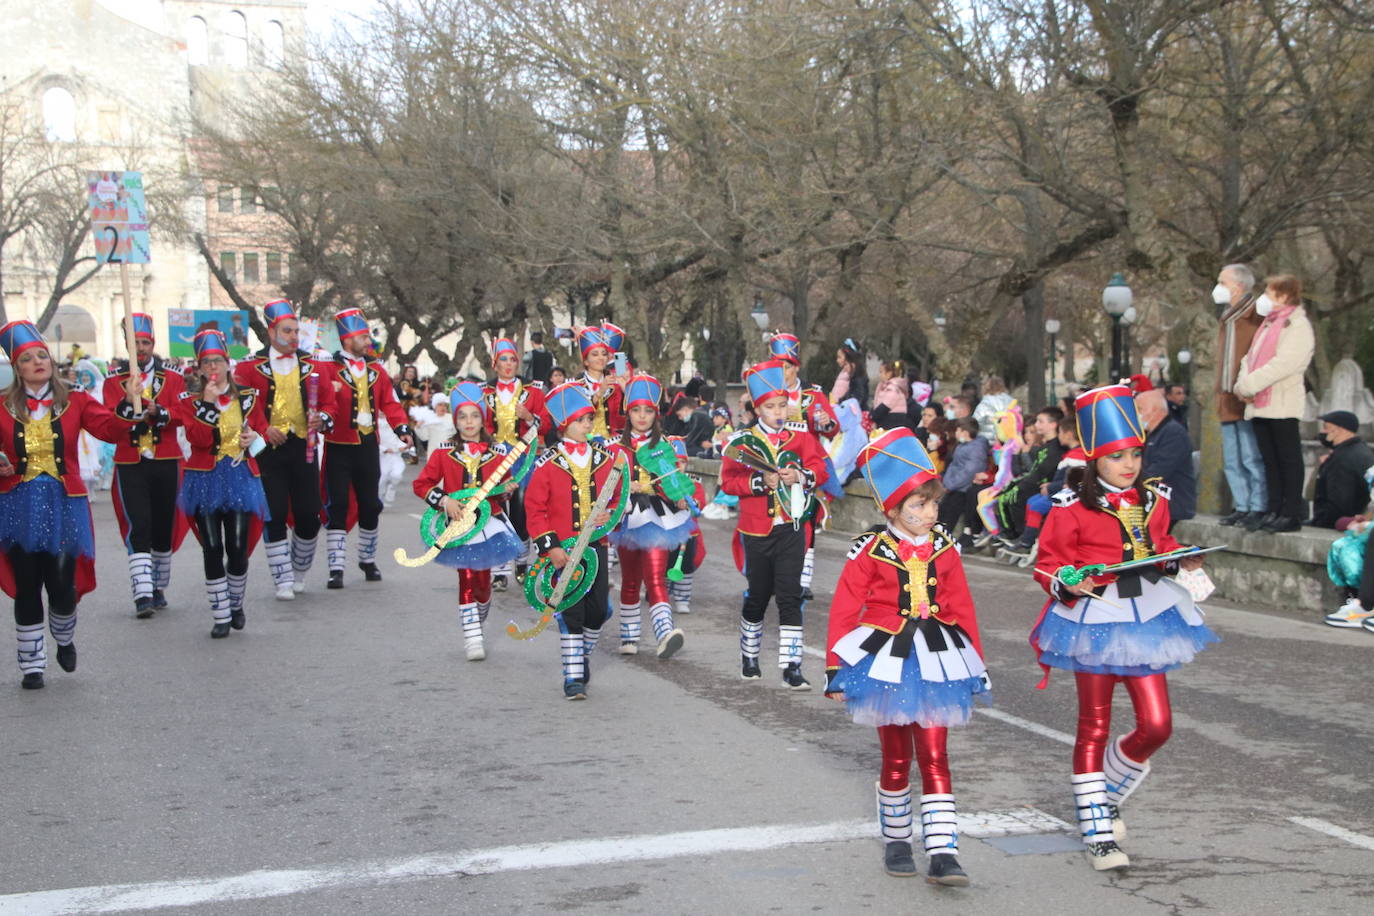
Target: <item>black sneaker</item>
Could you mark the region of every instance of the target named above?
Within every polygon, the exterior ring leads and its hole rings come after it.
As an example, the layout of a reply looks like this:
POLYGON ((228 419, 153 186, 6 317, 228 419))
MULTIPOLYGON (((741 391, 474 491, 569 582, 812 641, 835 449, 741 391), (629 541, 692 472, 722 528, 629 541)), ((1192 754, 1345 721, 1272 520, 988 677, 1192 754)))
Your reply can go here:
POLYGON ((360 570, 364 573, 365 580, 369 582, 376 582, 382 580, 382 575, 375 562, 360 562, 358 565, 360 570))
POLYGON ((566 681, 564 687, 564 693, 565 699, 572 700, 586 700, 586 690, 584 682, 578 681, 566 681))
POLYGON ((152 600, 154 608, 158 610, 166 609, 169 605, 164 593, 162 589, 154 589, 152 600))
POLYGON ((884 859, 884 865, 886 874, 897 877, 912 877, 917 876, 918 872, 913 856, 911 843, 906 841, 890 841, 885 844, 884 859))
POLYGON ((56 659, 60 667, 67 672, 75 672, 77 665, 77 652, 73 643, 64 646, 59 644, 56 651, 56 659))
POLYGON ((1247 514, 1247 519, 1242 523, 1244 528, 1249 531, 1257 531, 1265 527, 1277 518, 1277 515, 1273 513, 1266 513, 1252 512, 1247 514))
POLYGON ((1261 531, 1266 531, 1272 533, 1286 533, 1298 531, 1302 528, 1299 519, 1283 516, 1277 516, 1273 521, 1262 527, 1261 531))
POLYGON ((957 858, 948 852, 931 855, 926 879, 927 883, 955 887, 964 887, 969 885, 969 878, 959 864, 957 858))
POLYGON ((502 574, 492 575, 492 587, 494 591, 506 592, 508 588, 508 580, 506 575, 502 574))
POLYGON ((782 672, 782 678, 786 686, 791 689, 797 691, 807 691, 811 689, 810 683, 802 676, 800 663, 795 662, 785 667, 782 672))
POLYGON ((211 637, 215 639, 219 639, 226 638, 230 633, 230 622, 224 622, 222 623, 216 623, 212 626, 211 637))
POLYGON ((327 585, 327 589, 344 589, 343 574, 343 570, 330 570, 327 585))
POLYGON ((749 680, 753 680, 762 679, 761 671, 758 660, 746 657, 742 657, 741 675, 742 679, 749 680))
POLYGON ((1094 869, 1098 871, 1104 871, 1129 867, 1130 862, 1128 857, 1115 841, 1104 841, 1106 842, 1090 843, 1086 844, 1086 852, 1094 869))
POLYGON ((1222 518, 1217 522, 1221 525, 1226 526, 1232 526, 1242 522, 1247 517, 1248 513, 1244 511, 1237 510, 1222 518))
POLYGON ((244 629, 246 621, 246 617, 243 608, 231 609, 231 616, 230 625, 233 629, 238 630, 244 629))
POLYGON ((135 599, 135 615, 136 619, 146 619, 150 618, 154 615, 156 608, 154 597, 140 597, 135 599))
POLYGON ((21 688, 27 690, 43 689, 44 685, 44 675, 40 672, 31 672, 25 674, 21 681, 21 688))
POLYGON ((809 587, 803 587, 801 591, 801 598, 805 601, 809 601, 814 599, 814 594, 811 588, 809 587))

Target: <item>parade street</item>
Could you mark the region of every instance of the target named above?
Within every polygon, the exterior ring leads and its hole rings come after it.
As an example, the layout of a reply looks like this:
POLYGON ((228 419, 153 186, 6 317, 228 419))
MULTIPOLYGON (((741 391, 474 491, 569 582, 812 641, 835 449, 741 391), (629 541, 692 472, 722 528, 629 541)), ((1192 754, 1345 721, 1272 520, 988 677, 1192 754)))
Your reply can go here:
MULTIPOLYGON (((1069 778, 1075 703, 1073 678, 1057 671, 1046 690, 1025 638, 1044 598, 1027 572, 971 560, 969 576, 982 627, 995 704, 949 738, 969 889, 940 888, 884 875, 874 807, 878 743, 822 694, 826 608, 848 541, 824 534, 806 627, 808 693, 786 692, 772 662, 778 632, 771 608, 764 638, 764 681, 740 681, 737 626, 742 582, 730 559, 727 522, 705 522, 709 555, 697 577, 685 648, 671 661, 617 655, 614 617, 596 654, 586 703, 562 699, 556 631, 522 643, 503 635, 508 618, 532 619, 517 591, 499 594, 487 626, 487 660, 464 661, 453 572, 437 565, 404 570, 389 558, 394 547, 420 552, 409 487, 382 517, 382 583, 364 583, 350 557, 345 591, 325 591, 323 562, 317 562, 308 592, 291 603, 275 601, 261 550, 252 560, 246 630, 212 642, 198 551, 190 540, 175 560, 170 609, 145 622, 133 620, 124 559, 107 494, 94 498, 100 588, 81 604, 78 672, 49 669, 47 690, 21 691, 12 664, 0 693, 5 787, 0 803, 0 915, 158 911, 199 914, 692 913, 894 912, 1144 914, 1203 909, 1221 913, 1368 913, 1374 896, 1374 790, 1367 775, 1371 740, 1368 675, 1374 636, 1322 627, 1320 609, 1286 615, 1210 606, 1208 621, 1224 641, 1171 678, 1175 736, 1154 759, 1150 781, 1126 808, 1130 870, 1098 875, 1086 863, 1075 827, 1069 778)), ((1123 691, 1118 691, 1117 716, 1130 716, 1123 691)))

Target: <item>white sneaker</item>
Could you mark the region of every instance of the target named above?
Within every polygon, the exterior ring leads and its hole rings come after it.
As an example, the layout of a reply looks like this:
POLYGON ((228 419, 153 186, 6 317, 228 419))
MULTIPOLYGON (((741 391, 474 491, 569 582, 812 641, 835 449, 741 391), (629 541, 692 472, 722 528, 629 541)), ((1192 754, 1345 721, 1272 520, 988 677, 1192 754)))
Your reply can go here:
POLYGON ((638 654, 639 649, 637 641, 622 641, 619 648, 619 653, 623 655, 634 655, 638 654))
POLYGON ((292 587, 295 593, 298 594, 303 593, 306 589, 306 585, 303 578, 297 578, 292 582, 292 587))
POLYGON ((690 604, 685 602, 680 602, 676 604, 676 613, 681 614, 691 614, 691 609, 690 604))
POLYGON ((475 641, 464 646, 467 660, 472 661, 479 661, 485 659, 486 656, 483 642, 479 641, 475 641))
POLYGON ((1323 622, 1330 626, 1342 628, 1360 628, 1366 620, 1374 618, 1374 612, 1365 610, 1357 598, 1350 598, 1335 612, 1325 617, 1323 622))
POLYGON ((295 591, 293 585, 289 583, 285 583, 277 586, 276 593, 276 600, 289 601, 294 600, 295 596, 295 591))

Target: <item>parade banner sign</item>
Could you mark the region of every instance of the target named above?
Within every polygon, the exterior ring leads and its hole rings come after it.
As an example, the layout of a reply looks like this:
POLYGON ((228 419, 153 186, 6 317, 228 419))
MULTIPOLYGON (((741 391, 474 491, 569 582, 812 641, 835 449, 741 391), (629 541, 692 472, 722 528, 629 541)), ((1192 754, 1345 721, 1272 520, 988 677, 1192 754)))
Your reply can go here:
POLYGON ((90 219, 96 255, 99 263, 146 264, 150 262, 150 244, 146 203, 141 172, 107 172, 88 172, 87 185, 90 219))
POLYGON ((232 359, 242 359, 250 353, 249 324, 248 312, 242 310, 205 309, 199 310, 174 309, 168 311, 168 355, 175 357, 194 357, 193 337, 201 330, 216 329, 223 333, 229 345, 230 355, 232 359))

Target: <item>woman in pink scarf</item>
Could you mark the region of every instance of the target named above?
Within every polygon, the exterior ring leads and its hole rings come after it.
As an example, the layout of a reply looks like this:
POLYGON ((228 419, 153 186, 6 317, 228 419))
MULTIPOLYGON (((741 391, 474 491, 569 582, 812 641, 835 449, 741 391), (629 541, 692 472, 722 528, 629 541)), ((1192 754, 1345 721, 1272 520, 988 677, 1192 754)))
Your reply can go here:
POLYGON ((1305 404, 1304 374, 1314 354, 1314 334, 1302 304, 1302 287, 1297 277, 1282 274, 1268 279, 1266 292, 1256 301, 1256 311, 1264 317, 1241 364, 1233 390, 1246 404, 1245 418, 1251 420, 1264 464, 1268 489, 1268 511, 1261 529, 1270 532, 1297 531, 1301 526, 1303 473, 1299 423, 1305 404))

